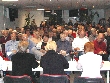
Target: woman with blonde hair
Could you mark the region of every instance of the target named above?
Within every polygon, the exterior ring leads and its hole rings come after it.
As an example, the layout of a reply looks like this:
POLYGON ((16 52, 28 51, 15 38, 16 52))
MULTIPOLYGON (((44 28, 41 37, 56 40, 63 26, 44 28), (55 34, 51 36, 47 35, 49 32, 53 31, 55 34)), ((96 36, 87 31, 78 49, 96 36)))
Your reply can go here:
POLYGON ((40 65, 43 69, 43 73, 46 74, 51 74, 49 75, 53 74, 56 75, 54 74, 59 75, 64 75, 65 74, 64 69, 70 68, 69 67, 69 65, 67 61, 64 57, 63 55, 57 53, 56 50, 57 46, 55 41, 50 41, 50 43, 49 41, 45 47, 46 52, 47 51, 45 55, 41 57, 40 64, 40 65))

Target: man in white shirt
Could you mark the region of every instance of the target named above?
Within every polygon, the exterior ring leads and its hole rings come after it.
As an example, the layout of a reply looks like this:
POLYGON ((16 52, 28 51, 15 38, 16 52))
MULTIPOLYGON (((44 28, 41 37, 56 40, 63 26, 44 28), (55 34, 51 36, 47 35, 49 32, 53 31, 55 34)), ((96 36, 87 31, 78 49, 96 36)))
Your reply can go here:
POLYGON ((75 38, 74 39, 72 43, 72 49, 77 52, 78 52, 78 56, 82 55, 84 51, 84 44, 87 42, 89 42, 89 40, 86 36, 85 38, 85 30, 82 30, 79 34, 79 36, 75 38))

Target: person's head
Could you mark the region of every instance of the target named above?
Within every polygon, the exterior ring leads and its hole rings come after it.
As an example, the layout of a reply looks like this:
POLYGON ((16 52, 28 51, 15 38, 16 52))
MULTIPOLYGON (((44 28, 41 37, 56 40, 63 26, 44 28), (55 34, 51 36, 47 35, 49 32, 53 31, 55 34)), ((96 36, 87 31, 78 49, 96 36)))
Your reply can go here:
POLYGON ((20 31, 23 35, 25 32, 24 28, 21 28, 20 31))
POLYGON ((86 43, 85 43, 84 47, 84 51, 85 53, 90 52, 94 52, 94 43, 92 42, 88 42, 86 43))
POLYGON ((18 45, 18 51, 21 52, 26 52, 29 44, 27 41, 20 41, 18 45))
POLYGON ((16 27, 16 31, 19 32, 20 32, 20 28, 18 27, 16 27))
POLYGON ((91 29, 91 34, 94 35, 96 35, 96 29, 94 28, 91 29))
POLYGON ((19 41, 23 40, 22 39, 22 33, 19 33, 18 36, 19 41))
POLYGON ((110 28, 107 28, 107 35, 110 36, 110 28))
POLYGON ((40 33, 38 31, 34 31, 36 32, 33 32, 33 34, 35 38, 39 38, 40 37, 40 33))
POLYGON ((97 41, 100 42, 104 41, 104 33, 99 33, 97 37, 97 41))
POLYGON ((28 27, 25 31, 25 35, 26 33, 29 37, 30 35, 30 29, 28 27))
POLYGON ((62 27, 60 26, 57 27, 57 32, 61 32, 62 27))
POLYGON ((64 33, 61 33, 60 36, 61 41, 64 41, 66 38, 64 33))
POLYGON ((14 40, 12 41, 16 40, 16 33, 12 33, 11 36, 11 40, 14 40))
POLYGON ((68 35, 68 30, 64 30, 63 32, 67 38, 68 35))
POLYGON ((49 38, 49 35, 47 34, 45 34, 42 36, 43 42, 48 42, 49 38))
POLYGON ((50 41, 50 43, 49 41, 45 47, 45 49, 46 51, 51 50, 55 50, 56 51, 57 46, 55 41, 50 41))
POLYGON ((51 30, 49 33, 49 37, 50 39, 53 35, 53 32, 51 30))
POLYGON ((27 34, 22 34, 22 40, 24 41, 28 41, 28 38, 27 34))
POLYGON ((4 36, 6 36, 7 37, 9 33, 9 31, 7 30, 3 30, 3 32, 2 32, 4 36))
POLYGON ((70 30, 69 28, 68 33, 70 36, 73 32, 73 30, 71 29, 70 30))
POLYGON ((84 38, 86 33, 85 30, 81 30, 79 34, 79 38, 84 38))

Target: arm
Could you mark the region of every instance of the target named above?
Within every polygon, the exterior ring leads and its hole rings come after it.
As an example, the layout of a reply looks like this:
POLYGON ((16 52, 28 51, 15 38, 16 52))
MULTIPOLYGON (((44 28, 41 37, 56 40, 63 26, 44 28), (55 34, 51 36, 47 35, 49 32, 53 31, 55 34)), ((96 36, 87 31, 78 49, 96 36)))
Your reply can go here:
POLYGON ((68 69, 69 67, 69 63, 68 62, 63 55, 60 55, 62 59, 63 63, 63 65, 64 69, 68 69))
POLYGON ((35 68, 39 66, 39 64, 36 60, 35 56, 32 54, 32 59, 33 63, 32 64, 32 68, 35 68))

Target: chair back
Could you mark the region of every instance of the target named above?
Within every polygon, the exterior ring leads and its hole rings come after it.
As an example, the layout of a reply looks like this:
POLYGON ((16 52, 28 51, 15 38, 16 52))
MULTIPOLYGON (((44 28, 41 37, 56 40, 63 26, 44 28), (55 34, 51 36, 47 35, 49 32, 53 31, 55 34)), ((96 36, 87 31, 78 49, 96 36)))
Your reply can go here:
POLYGON ((40 83, 69 83, 69 80, 67 75, 55 75, 43 74, 44 75, 40 75, 40 83))
POLYGON ((74 83, 105 83, 103 79, 104 78, 89 78, 81 77, 78 77, 74 78, 74 83))
POLYGON ((32 83, 30 76, 25 75, 23 76, 12 76, 8 75, 4 77, 4 83, 32 83))

